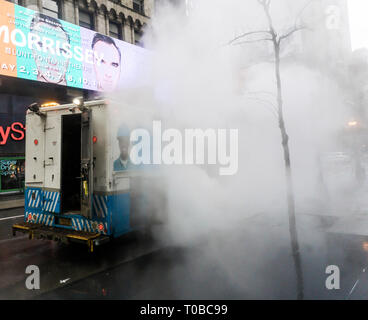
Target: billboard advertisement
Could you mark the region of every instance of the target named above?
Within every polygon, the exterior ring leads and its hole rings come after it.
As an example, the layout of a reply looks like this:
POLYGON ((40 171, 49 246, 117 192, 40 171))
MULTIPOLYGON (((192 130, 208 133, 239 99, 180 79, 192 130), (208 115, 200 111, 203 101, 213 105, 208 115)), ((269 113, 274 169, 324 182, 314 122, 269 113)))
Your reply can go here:
POLYGON ((137 83, 144 78, 143 71, 148 55, 147 50, 61 20, 53 18, 15 4, 0 0, 0 75, 8 76, 78 88, 106 92, 110 92, 133 83, 137 83))

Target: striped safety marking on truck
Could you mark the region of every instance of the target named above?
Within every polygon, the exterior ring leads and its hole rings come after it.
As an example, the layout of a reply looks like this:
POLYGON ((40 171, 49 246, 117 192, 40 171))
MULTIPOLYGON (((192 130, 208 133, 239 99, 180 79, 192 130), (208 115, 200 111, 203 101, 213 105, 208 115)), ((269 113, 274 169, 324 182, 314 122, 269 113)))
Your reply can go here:
POLYGON ((41 203, 41 197, 42 193, 40 189, 29 189, 27 192, 27 201, 28 207, 34 208, 38 208, 38 207, 41 203))
POLYGON ((44 191, 43 208, 44 211, 49 212, 57 212, 59 201, 60 196, 59 192, 56 192, 44 191))
POLYGON ((107 196, 95 195, 93 195, 93 207, 94 213, 97 217, 106 218, 107 216, 107 196))
POLYGON ((107 223, 105 222, 92 221, 83 219, 73 218, 72 219, 72 225, 73 229, 79 231, 96 232, 104 234, 107 234, 107 223), (99 230, 99 226, 101 223, 104 227, 104 230, 99 230))
POLYGON ((29 222, 33 223, 42 224, 49 226, 52 226, 54 221, 54 216, 49 214, 36 213, 30 212, 26 212, 26 221, 29 222), (28 218, 31 216, 31 219, 28 218))

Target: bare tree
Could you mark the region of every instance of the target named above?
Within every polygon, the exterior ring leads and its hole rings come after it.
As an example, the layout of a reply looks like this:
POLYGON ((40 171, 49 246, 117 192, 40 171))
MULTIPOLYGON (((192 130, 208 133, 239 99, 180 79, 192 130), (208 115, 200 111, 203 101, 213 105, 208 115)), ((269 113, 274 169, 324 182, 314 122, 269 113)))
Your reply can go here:
POLYGON ((283 110, 283 90, 280 72, 280 49, 283 41, 291 36, 295 33, 305 28, 303 25, 297 25, 297 19, 295 23, 287 32, 280 34, 275 30, 273 20, 270 11, 271 0, 257 0, 262 7, 266 17, 268 25, 268 30, 260 30, 248 32, 234 38, 229 44, 234 45, 263 41, 271 41, 273 46, 273 51, 275 67, 275 75, 277 87, 277 96, 276 94, 277 103, 276 107, 278 123, 281 135, 282 145, 284 157, 287 195, 287 200, 289 223, 289 229, 291 240, 291 248, 295 267, 297 282, 297 299, 304 299, 303 277, 296 224, 295 209, 295 201, 293 184, 292 179, 291 164, 289 146, 289 136, 288 136, 285 124, 283 110), (260 38, 254 39, 249 39, 250 36, 261 36, 260 38))

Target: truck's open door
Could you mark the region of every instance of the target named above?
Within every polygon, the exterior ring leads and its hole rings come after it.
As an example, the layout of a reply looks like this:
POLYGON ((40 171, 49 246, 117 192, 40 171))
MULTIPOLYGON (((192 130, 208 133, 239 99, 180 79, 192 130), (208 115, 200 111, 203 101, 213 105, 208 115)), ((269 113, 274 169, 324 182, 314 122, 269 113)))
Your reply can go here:
MULTIPOLYGON (((44 150, 45 146, 45 135, 44 131, 46 118, 40 116, 34 113, 27 114, 26 121, 27 132, 26 139, 26 147, 27 157, 25 175, 25 183, 33 187, 43 187, 44 181, 45 168, 44 164, 45 158, 44 150)), ((40 206, 42 205, 41 201, 34 201, 34 205, 40 206)), ((31 195, 35 198, 35 192, 31 195)), ((41 198, 41 195, 38 196, 41 198)))
POLYGON ((86 217, 91 218, 91 207, 93 187, 93 145, 92 141, 93 137, 92 124, 92 113, 90 109, 85 109, 81 115, 81 214, 86 217))

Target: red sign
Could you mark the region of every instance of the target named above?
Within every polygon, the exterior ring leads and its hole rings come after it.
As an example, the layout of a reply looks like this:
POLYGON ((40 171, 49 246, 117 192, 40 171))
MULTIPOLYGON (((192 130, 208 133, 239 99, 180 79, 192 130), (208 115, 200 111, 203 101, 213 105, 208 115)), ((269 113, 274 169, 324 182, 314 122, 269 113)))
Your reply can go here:
POLYGON ((6 127, 0 126, 0 145, 4 145, 8 142, 9 138, 16 141, 20 141, 24 139, 25 135, 25 126, 20 122, 15 122, 8 126, 6 127))

